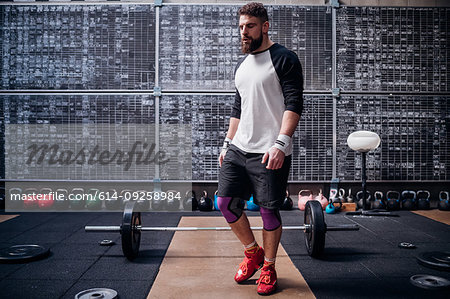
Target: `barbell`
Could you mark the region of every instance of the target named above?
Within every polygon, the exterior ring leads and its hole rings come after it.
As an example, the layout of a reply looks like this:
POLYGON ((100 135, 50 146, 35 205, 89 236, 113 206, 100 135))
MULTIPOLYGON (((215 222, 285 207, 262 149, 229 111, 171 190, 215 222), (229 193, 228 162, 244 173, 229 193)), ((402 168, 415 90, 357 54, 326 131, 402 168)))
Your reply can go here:
MULTIPOLYGON (((141 213, 134 210, 136 201, 128 201, 125 206, 122 221, 122 225, 118 226, 85 226, 85 232, 118 232, 121 234, 122 250, 127 259, 132 260, 138 256, 141 236, 141 232, 146 231, 222 231, 232 230, 230 227, 148 227, 142 226, 141 213)), ((321 204, 318 201, 312 200, 306 203, 304 215, 304 225, 300 226, 283 226, 283 230, 304 230, 305 243, 308 254, 312 257, 318 257, 322 254, 325 244, 325 235, 326 231, 352 231, 359 230, 359 226, 354 224, 334 226, 327 226, 325 222, 321 204)), ((251 227, 252 230, 262 230, 264 227, 251 227)))

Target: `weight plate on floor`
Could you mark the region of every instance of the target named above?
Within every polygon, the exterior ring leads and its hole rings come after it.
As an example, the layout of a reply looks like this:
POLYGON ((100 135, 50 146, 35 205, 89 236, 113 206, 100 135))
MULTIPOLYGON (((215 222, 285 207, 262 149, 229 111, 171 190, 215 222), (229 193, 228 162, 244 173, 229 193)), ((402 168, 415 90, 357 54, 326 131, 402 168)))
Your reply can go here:
POLYGON ((450 269, 450 253, 449 251, 445 252, 440 252, 434 251, 436 252, 425 252, 421 254, 417 257, 418 262, 423 265, 427 267, 433 268, 439 270, 445 271, 449 271, 450 269))
POLYGON ((142 225, 141 217, 141 213, 134 211, 134 209, 136 202, 134 201, 128 201, 125 206, 122 222, 121 231, 122 250, 127 259, 132 260, 136 258, 139 252, 141 232, 135 228, 142 225))
POLYGON ((109 240, 105 239, 106 240, 102 240, 99 244, 102 246, 110 246, 115 245, 115 242, 113 240, 109 240))
POLYGON ((75 299, 112 299, 117 298, 118 292, 112 289, 102 288, 92 288, 94 289, 89 289, 82 291, 75 295, 75 299))
POLYGON ((413 249, 417 247, 414 244, 406 242, 402 242, 398 244, 399 247, 405 249, 413 249))
POLYGON ((305 207, 304 220, 304 224, 308 226, 304 233, 305 241, 308 253, 311 257, 316 257, 320 256, 324 249, 325 243, 325 239, 326 227, 324 219, 323 211, 320 202, 313 200, 311 200, 306 203, 305 207))
POLYGON ((0 250, 0 263, 23 263, 32 261, 44 258, 48 256, 50 252, 49 249, 39 245, 16 245, 8 248, 4 248, 0 250))
POLYGON ((419 275, 414 275, 410 277, 410 282, 415 286, 427 289, 440 289, 449 288, 450 284, 450 281, 446 279, 441 277, 428 275, 418 274, 419 275))

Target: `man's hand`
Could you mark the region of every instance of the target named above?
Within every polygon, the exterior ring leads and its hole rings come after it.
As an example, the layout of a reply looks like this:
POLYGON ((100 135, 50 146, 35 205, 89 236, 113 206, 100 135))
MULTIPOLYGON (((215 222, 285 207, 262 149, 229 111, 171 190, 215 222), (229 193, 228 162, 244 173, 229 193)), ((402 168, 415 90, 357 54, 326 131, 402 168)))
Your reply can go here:
POLYGON ((265 153, 262 159, 261 163, 265 164, 268 159, 268 163, 266 167, 268 169, 276 170, 281 168, 283 164, 285 156, 284 152, 275 147, 271 147, 268 152, 265 153))
POLYGON ((219 164, 221 168, 222 164, 222 163, 224 159, 230 145, 232 141, 232 139, 228 137, 226 137, 223 144, 220 155, 219 156, 219 164))
POLYGON ((222 163, 224 159, 227 152, 227 149, 222 149, 220 154, 219 157, 219 164, 221 168, 222 164, 222 163))

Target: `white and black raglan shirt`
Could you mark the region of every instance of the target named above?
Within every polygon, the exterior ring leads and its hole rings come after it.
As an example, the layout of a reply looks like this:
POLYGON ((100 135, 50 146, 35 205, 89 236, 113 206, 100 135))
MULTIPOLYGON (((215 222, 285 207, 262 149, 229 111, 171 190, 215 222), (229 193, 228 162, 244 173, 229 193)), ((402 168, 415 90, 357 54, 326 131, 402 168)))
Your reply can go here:
MULTIPOLYGON (((303 108, 303 80, 302 69, 297 54, 276 43, 264 51, 247 55, 239 61, 235 71, 235 78, 236 94, 231 116, 240 119, 239 126, 231 143, 246 153, 265 153, 273 146, 280 132, 284 110, 289 110, 301 115, 303 108)), ((292 154, 292 141, 286 151, 286 155, 292 154)))

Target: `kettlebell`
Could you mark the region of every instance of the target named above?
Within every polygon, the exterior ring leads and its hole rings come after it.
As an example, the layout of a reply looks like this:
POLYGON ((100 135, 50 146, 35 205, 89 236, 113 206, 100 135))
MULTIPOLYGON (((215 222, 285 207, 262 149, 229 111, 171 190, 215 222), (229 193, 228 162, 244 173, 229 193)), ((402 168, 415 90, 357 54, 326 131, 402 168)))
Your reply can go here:
POLYGON ((85 194, 85 192, 84 188, 78 187, 76 187, 72 189, 70 195, 71 193, 73 197, 70 201, 70 207, 71 209, 80 210, 85 208, 86 201, 82 200, 83 194, 85 194))
POLYGON ((218 211, 219 210, 217 198, 218 198, 217 193, 218 195, 218 190, 216 190, 214 194, 214 210, 218 211))
POLYGON ((330 202, 327 206, 326 205, 325 212, 328 214, 334 214, 336 212, 335 205, 334 207, 333 203, 330 202))
MULTIPOLYGON (((357 191, 356 198, 357 202, 357 206, 360 210, 361 209, 363 208, 363 192, 362 190, 358 192, 357 191)), ((370 207, 371 196, 370 191, 366 190, 366 207, 364 207, 364 209, 367 209, 367 207, 370 207)))
POLYGON ((399 210, 400 208, 400 193, 396 191, 388 191, 386 194, 386 204, 387 210, 399 210))
MULTIPOLYGON (((16 195, 18 198, 22 199, 23 192, 21 188, 5 188, 5 190, 7 197, 5 197, 5 204, 9 204, 7 209, 18 210, 16 209, 21 209, 23 205, 23 200, 19 200, 13 199, 16 195)), ((66 195, 64 202, 70 203, 69 202, 68 197, 66 195)), ((64 208, 67 210, 68 206, 64 208)))
POLYGON ((334 208, 335 206, 335 211, 338 212, 340 212, 343 204, 341 203, 343 202, 338 201, 340 202, 337 202, 333 203, 334 208))
POLYGON ((255 205, 254 201, 253 194, 247 202, 247 210, 254 211, 259 211, 260 207, 256 204, 255 205))
POLYGON ((133 200, 133 192, 135 192, 135 191, 128 189, 124 189, 120 191, 120 196, 122 199, 122 206, 121 208, 123 209, 128 201, 133 200))
POLYGON ((323 195, 322 190, 321 188, 319 192, 319 193, 314 199, 320 202, 323 210, 325 210, 325 209, 328 204, 328 199, 323 195))
POLYGON ((305 210, 306 201, 313 200, 312 192, 309 190, 300 190, 298 194, 298 208, 303 211, 305 210))
POLYGON ((171 211, 178 211, 179 209, 180 201, 179 199, 180 195, 178 191, 174 190, 169 190, 166 192, 167 196, 166 205, 168 210, 171 211))
POLYGON ((439 194, 439 198, 438 209, 444 211, 449 211, 450 209, 450 199, 449 192, 445 191, 441 191, 439 194))
POLYGON ((341 210, 342 206, 343 195, 345 194, 345 190, 343 189, 339 189, 338 196, 333 198, 332 201, 331 201, 335 209, 335 212, 339 212, 341 210))
MULTIPOLYGON (((26 189, 25 190, 25 194, 27 194, 26 200, 23 200, 23 207, 26 209, 34 209, 38 207, 38 203, 37 198, 36 196, 32 196, 32 194, 36 194, 38 193, 37 189, 33 188, 28 188, 26 189)), ((85 203, 84 199, 83 201, 82 200, 83 204, 85 203)), ((84 206, 83 207, 84 209, 84 206)))
POLYGON ((406 210, 412 210, 416 209, 416 192, 408 190, 404 190, 401 195, 402 199, 402 208, 406 210))
POLYGON ((157 194, 156 197, 156 201, 158 201, 156 204, 157 208, 161 210, 165 209, 165 201, 162 200, 163 195, 159 192, 153 192, 152 195, 152 200, 147 200, 146 196, 147 192, 146 190, 138 190, 132 193, 132 195, 131 200, 136 199, 137 201, 136 205, 136 209, 141 212, 150 210, 150 204, 152 204, 152 209, 154 202, 155 198, 155 194, 157 194))
POLYGON ((339 194, 338 198, 341 203, 343 203, 347 202, 347 198, 345 196, 345 189, 341 188, 340 187, 338 194, 339 194))
POLYGON ((293 204, 293 202, 289 195, 289 193, 287 189, 286 191, 286 196, 281 207, 281 210, 292 210, 293 204))
POLYGON ((111 210, 120 210, 123 203, 122 202, 123 200, 124 199, 119 197, 116 190, 115 189, 111 189, 106 192, 106 196, 105 201, 104 199, 106 209, 111 210))
MULTIPOLYGON (((54 197, 50 196, 40 200, 38 197, 38 203, 39 209, 47 210, 54 209, 54 204, 55 200, 54 197)), ((40 194, 50 194, 51 191, 52 193, 52 189, 48 188, 43 188, 40 190, 40 194)), ((2 199, 2 194, 0 194, 0 202, 2 199)))
MULTIPOLYGON (((54 208, 59 211, 63 210, 67 210, 69 208, 70 202, 68 199, 68 194, 69 194, 67 189, 61 189, 63 188, 55 190, 57 195, 58 193, 58 195, 55 199, 54 208)), ((118 198, 117 193, 114 193, 115 190, 109 194, 110 198, 116 199, 120 203, 116 206, 114 206, 116 210, 121 210, 122 206, 121 207, 122 201, 122 200, 118 198)), ((105 200, 105 204, 108 209, 110 209, 108 205, 109 200, 105 200)))
POLYGON ((331 190, 330 188, 328 200, 332 202, 338 195, 338 190, 333 188, 331 190))
POLYGON ((101 201, 98 195, 99 193, 100 195, 100 190, 95 188, 92 188, 88 190, 88 192, 89 196, 87 201, 86 204, 87 209, 92 210, 100 210, 102 207, 103 201, 101 201), (98 194, 97 195, 97 196, 94 195, 98 194))
MULTIPOLYGON (((154 191, 152 194, 152 206, 151 204, 152 210, 159 211, 164 210, 166 205, 166 201, 163 194, 165 194, 162 192, 154 191)), ((138 194, 141 194, 139 191, 138 194)))
POLYGON ((198 202, 197 201, 195 192, 192 190, 186 192, 186 195, 183 201, 183 209, 186 211, 192 211, 197 210, 198 206, 198 202))
POLYGON ((430 209, 430 192, 426 190, 420 190, 416 192, 417 202, 417 208, 420 210, 426 210, 430 209))
POLYGON ((353 197, 351 193, 351 188, 350 188, 348 193, 347 200, 348 203, 353 203, 354 201, 353 197))
POLYGON ((384 196, 382 192, 380 191, 376 191, 374 194, 373 209, 385 209, 386 207, 386 205, 384 201, 384 196))
POLYGON ((205 189, 202 193, 202 197, 200 199, 198 203, 198 209, 201 211, 212 211, 213 207, 213 203, 211 199, 209 198, 206 190, 205 189))

